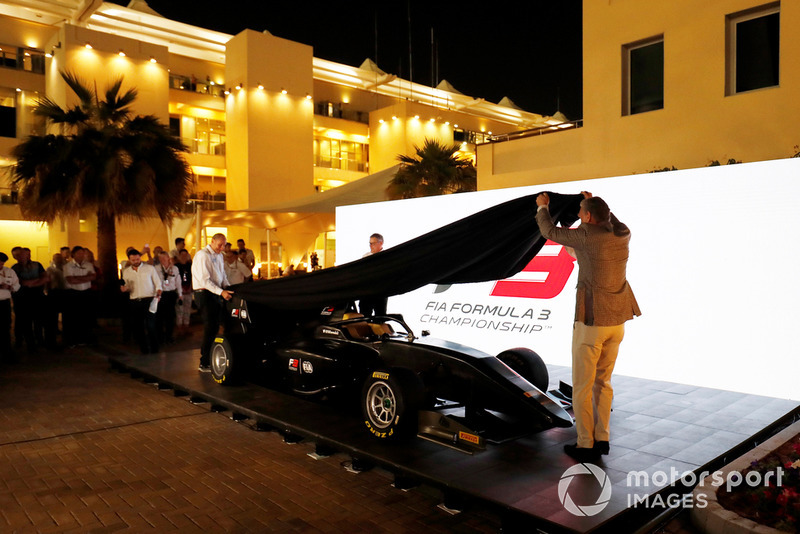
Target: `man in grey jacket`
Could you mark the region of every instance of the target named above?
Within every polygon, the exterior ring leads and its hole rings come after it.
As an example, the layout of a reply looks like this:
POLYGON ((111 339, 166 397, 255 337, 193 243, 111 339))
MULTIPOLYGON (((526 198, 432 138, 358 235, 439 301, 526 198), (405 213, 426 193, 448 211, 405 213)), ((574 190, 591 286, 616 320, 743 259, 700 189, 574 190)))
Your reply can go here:
POLYGON ((642 314, 625 276, 631 231, 613 215, 604 201, 583 191, 584 199, 581 203, 579 214, 581 225, 575 229, 555 227, 549 214, 549 197, 546 193, 538 194, 536 219, 543 237, 570 248, 579 266, 572 348, 573 370, 573 404, 577 433, 577 444, 564 446, 567 454, 580 461, 594 460, 609 452, 609 425, 613 391, 610 381, 620 345, 624 335, 624 322, 642 314))

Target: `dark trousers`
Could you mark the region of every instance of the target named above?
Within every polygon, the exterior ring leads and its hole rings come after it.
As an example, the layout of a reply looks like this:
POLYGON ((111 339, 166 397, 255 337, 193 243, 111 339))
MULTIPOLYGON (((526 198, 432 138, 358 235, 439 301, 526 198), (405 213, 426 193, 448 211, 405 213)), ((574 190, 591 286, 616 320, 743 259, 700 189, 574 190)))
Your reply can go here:
POLYGON ((165 342, 170 343, 174 341, 173 337, 176 319, 176 306, 178 298, 177 291, 163 291, 158 305, 156 317, 156 326, 160 342, 165 342))
POLYGON ((14 355, 11 346, 11 299, 6 299, 4 300, 0 300, 0 361, 9 361, 13 359, 14 355))
POLYGON ((43 328, 43 317, 45 309, 44 294, 41 290, 33 288, 21 288, 19 292, 14 296, 15 334, 15 340, 17 347, 21 346, 24 339, 27 346, 28 350, 35 350, 37 344, 41 344, 43 341, 42 326, 43 328))
POLYGON ((57 346, 57 339, 59 327, 59 314, 62 309, 65 290, 59 289, 49 289, 45 299, 44 330, 45 342, 48 347, 53 348, 57 346))
POLYGON ((381 316, 386 315, 387 309, 387 297, 378 297, 359 300, 359 312, 366 317, 373 316, 381 316))
POLYGON ((134 339, 140 346, 141 352, 145 354, 158 352, 158 335, 156 327, 156 314, 150 312, 149 309, 153 298, 130 299, 130 312, 132 332, 134 339))
POLYGON ((194 292, 194 298, 203 319, 204 325, 203 340, 202 338, 200 365, 210 365, 210 353, 214 338, 218 335, 220 326, 222 319, 223 306, 221 297, 207 290, 199 290, 194 292))
POLYGON ((63 324, 63 336, 65 344, 69 345, 73 345, 81 343, 92 343, 95 341, 93 329, 93 311, 91 307, 92 296, 89 290, 81 290, 67 289, 65 295, 65 300, 62 314, 63 324))

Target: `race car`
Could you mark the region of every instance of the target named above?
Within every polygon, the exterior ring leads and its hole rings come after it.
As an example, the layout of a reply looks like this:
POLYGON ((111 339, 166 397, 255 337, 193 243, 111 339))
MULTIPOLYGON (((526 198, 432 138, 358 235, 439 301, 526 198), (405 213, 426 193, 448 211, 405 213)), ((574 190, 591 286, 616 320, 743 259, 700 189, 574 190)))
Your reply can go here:
POLYGON ((229 304, 226 335, 216 338, 211 353, 212 377, 220 384, 236 384, 246 373, 249 377, 256 366, 261 366, 278 386, 299 395, 323 397, 336 392, 357 392, 365 429, 378 439, 395 439, 416 434, 464 450, 484 448, 486 441, 494 443, 556 426, 569 427, 573 422, 562 401, 546 392, 549 380, 546 366, 534 351, 522 348, 511 349, 494 356, 463 345, 430 337, 425 331, 418 338, 398 314, 365 318, 343 306, 325 306, 316 318, 296 316, 293 324, 273 322, 272 313, 235 296, 229 304))
MULTIPOLYGON (((463 450, 484 447, 486 441, 497 442, 554 426, 569 427, 574 422, 566 410, 570 394, 547 392, 548 375, 546 366, 534 351, 524 348, 509 349, 495 356, 455 343, 414 334, 399 313, 367 318, 353 313, 351 303, 356 300, 383 298, 408 292, 429 284, 445 285, 505 279, 519 272, 529 264, 545 243, 535 220, 536 194, 504 202, 363 259, 308 274, 241 284, 233 287, 234 298, 229 302, 225 336, 217 338, 211 353, 213 379, 222 384, 231 383, 255 366, 265 369, 275 384, 301 395, 325 396, 340 392, 356 392, 366 430, 379 439, 393 439, 413 433, 463 450)), ((549 191, 551 217, 565 227, 576 221, 582 195, 563 195, 549 191)))

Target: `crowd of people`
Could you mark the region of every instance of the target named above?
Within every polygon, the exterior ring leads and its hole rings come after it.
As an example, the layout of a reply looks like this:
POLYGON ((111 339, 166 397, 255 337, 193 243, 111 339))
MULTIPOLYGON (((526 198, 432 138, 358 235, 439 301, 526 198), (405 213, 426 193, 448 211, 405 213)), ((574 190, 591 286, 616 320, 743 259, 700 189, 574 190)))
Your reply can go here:
MULTIPOLYGON (((15 362, 19 351, 35 354, 42 347, 55 350, 94 343, 100 292, 105 278, 91 250, 80 246, 62 247, 46 269, 40 262, 32 260, 30 248, 18 246, 11 249, 11 257, 0 251, 0 361, 15 362)), ((187 334, 193 307, 192 258, 182 238, 177 238, 173 249, 167 252, 161 247, 144 246, 141 251, 133 247, 127 248, 127 258, 121 265, 120 278, 122 333, 124 342, 136 341, 143 353, 156 352, 160 346, 174 343, 176 335, 187 334)), ((256 257, 240 238, 235 249, 228 245, 225 250, 225 270, 230 285, 251 281, 256 257)))

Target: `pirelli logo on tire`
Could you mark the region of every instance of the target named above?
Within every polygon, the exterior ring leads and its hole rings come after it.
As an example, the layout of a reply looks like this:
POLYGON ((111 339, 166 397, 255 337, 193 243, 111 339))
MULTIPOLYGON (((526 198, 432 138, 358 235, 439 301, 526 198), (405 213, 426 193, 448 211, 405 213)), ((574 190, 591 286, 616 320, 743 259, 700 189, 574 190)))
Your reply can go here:
POLYGON ((389 373, 381 372, 373 372, 372 377, 375 378, 383 380, 388 380, 389 378, 389 373))
POLYGON ((213 340, 217 343, 222 343, 224 342, 224 338, 220 337, 217 337, 213 340))

